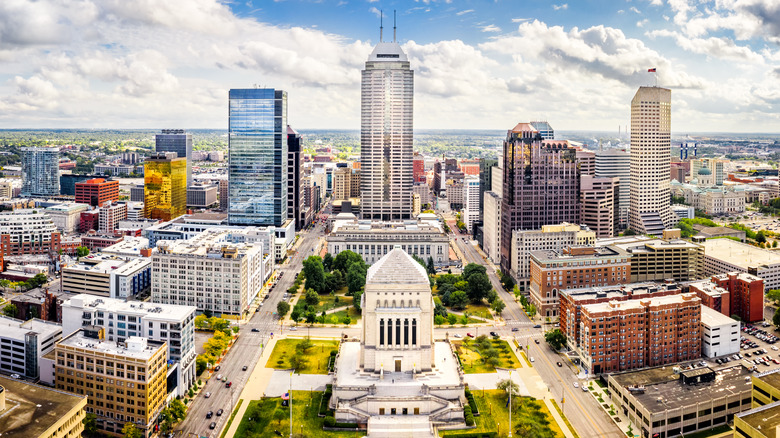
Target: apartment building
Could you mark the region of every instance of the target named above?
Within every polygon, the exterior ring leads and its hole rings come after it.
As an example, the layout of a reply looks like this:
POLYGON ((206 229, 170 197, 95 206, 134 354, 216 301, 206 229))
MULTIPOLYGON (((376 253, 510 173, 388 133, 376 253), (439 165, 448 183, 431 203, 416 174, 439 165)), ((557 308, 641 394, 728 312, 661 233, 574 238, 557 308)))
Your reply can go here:
POLYGON ((708 239, 702 244, 705 248, 704 267, 704 273, 709 276, 732 272, 742 272, 751 274, 764 280, 764 289, 768 290, 780 288, 780 254, 775 251, 771 251, 747 244, 742 243, 729 239, 708 239))
POLYGON ((701 310, 701 318, 702 356, 710 358, 715 358, 721 356, 731 355, 740 351, 740 322, 737 321, 711 308, 702 305, 701 310))
POLYGON ((121 430, 127 422, 134 423, 141 431, 144 437, 152 437, 155 424, 167 397, 166 381, 167 371, 167 344, 140 337, 132 337, 121 343, 104 339, 104 328, 86 326, 67 336, 55 346, 56 368, 55 375, 56 389, 88 397, 86 412, 96 415, 98 431, 121 437, 121 430))
POLYGON ((42 211, 27 209, 14 210, 16 211, 0 213, 0 246, 3 256, 39 254, 49 254, 58 252, 60 248, 61 235, 50 217, 42 211))
POLYGON ((114 233, 118 226, 119 221, 127 219, 127 204, 123 202, 121 203, 115 203, 107 202, 99 208, 99 225, 98 230, 102 232, 111 234, 114 233))
POLYGON ((156 303, 185 305, 194 306, 203 311, 208 310, 216 314, 240 315, 247 310, 249 305, 262 288, 265 279, 264 246, 260 243, 235 243, 231 241, 232 235, 230 230, 207 229, 190 240, 162 241, 157 244, 158 252, 152 255, 152 301, 156 303))
POLYGON ((554 250, 532 251, 530 255, 530 300, 535 304, 540 315, 551 318, 558 318, 559 304, 559 292, 563 289, 609 286, 628 283, 631 277, 631 266, 627 253, 618 248, 608 247, 586 247, 570 246, 558 251, 554 250))
MULTIPOLYGON (((692 281, 703 277, 703 271, 705 250, 701 245, 677 238, 659 239, 640 237, 631 237, 624 239, 616 239, 610 246, 621 249, 629 254, 631 265, 631 282, 657 281, 672 280, 680 282, 685 281, 692 281)), ((597 245, 602 246, 601 241, 597 245)))
POLYGON ((39 362, 41 357, 53 349, 55 344, 62 338, 62 327, 58 324, 38 319, 31 319, 26 321, 0 316, 0 372, 11 374, 18 374, 30 379, 37 379, 39 375, 39 362))
POLYGON ((81 294, 62 302, 62 329, 65 337, 85 326, 96 326, 104 328, 106 340, 123 342, 132 337, 145 337, 151 340, 166 343, 168 347, 168 359, 177 362, 175 370, 169 369, 169 376, 176 374, 176 381, 169 377, 169 390, 175 386, 178 394, 183 396, 196 380, 195 367, 196 352, 195 347, 194 322, 196 307, 190 306, 124 301, 120 299, 102 298, 85 294, 81 294))
POLYGON ((590 374, 610 373, 640 368, 666 365, 701 357, 701 336, 700 332, 701 310, 701 300, 694 294, 688 293, 645 299, 607 302, 582 306, 580 319, 582 343, 578 351, 583 365, 590 374))
POLYGON ((104 297, 128 299, 150 290, 151 282, 151 261, 147 258, 142 258, 127 256, 119 256, 99 253, 81 257, 77 263, 62 268, 61 286, 63 291, 78 294, 84 293, 104 297))
MULTIPOLYGON (((530 255, 531 251, 552 250, 559 251, 568 246, 583 246, 595 244, 595 233, 586 227, 568 223, 562 223, 558 225, 543 225, 540 230, 515 230, 511 233, 511 268, 510 273, 518 285, 521 291, 528 292, 530 284, 530 255)), ((502 234, 503 228, 499 231, 501 241, 510 236, 502 234)))
POLYGON ((692 283, 688 285, 690 292, 696 293, 702 300, 702 304, 719 312, 726 316, 736 315, 743 321, 750 323, 764 320, 763 312, 764 284, 763 280, 750 274, 733 272, 716 275, 707 280, 692 283))
POLYGON ((87 397, 73 394, 30 383, 17 379, 11 379, 0 376, 0 431, 8 437, 43 438, 80 438, 84 429, 85 408, 87 404, 87 397))

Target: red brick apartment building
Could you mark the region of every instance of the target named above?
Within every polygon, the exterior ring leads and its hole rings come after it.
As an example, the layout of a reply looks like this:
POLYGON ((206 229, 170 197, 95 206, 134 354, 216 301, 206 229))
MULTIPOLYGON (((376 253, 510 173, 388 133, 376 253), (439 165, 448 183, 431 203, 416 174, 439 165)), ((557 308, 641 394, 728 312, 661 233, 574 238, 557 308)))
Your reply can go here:
POLYGON ((584 367, 592 374, 610 373, 640 368, 666 365, 701 358, 701 336, 700 332, 701 308, 701 301, 694 293, 688 293, 647 299, 608 302, 583 306, 580 321, 584 332, 579 353, 584 367))
POLYGON ((95 178, 84 181, 75 183, 75 202, 95 206, 100 206, 107 201, 119 201, 119 180, 107 180, 100 178, 95 178))
POLYGON ((735 315, 745 322, 763 321, 764 280, 754 275, 746 273, 731 272, 715 275, 709 280, 691 283, 689 287, 690 292, 694 293, 702 300, 702 304, 727 316, 735 315))
POLYGON ((0 249, 3 256, 9 256, 37 254, 51 254, 56 253, 60 250, 61 235, 48 215, 34 210, 17 210, 0 214, 0 249))
POLYGON ((531 251, 530 256, 530 297, 540 315, 551 318, 559 316, 559 292, 564 289, 609 286, 628 283, 631 277, 631 268, 630 257, 624 250, 614 247, 570 247, 564 249, 560 252, 553 250, 531 251))
POLYGON ((682 292, 681 288, 678 284, 672 282, 663 284, 655 283, 637 283, 604 287, 595 287, 579 289, 569 289, 561 290, 559 294, 560 306, 560 329, 566 334, 569 347, 575 349, 581 345, 579 320, 583 306, 614 301, 618 302, 630 300, 654 298, 671 295, 676 295, 682 292))

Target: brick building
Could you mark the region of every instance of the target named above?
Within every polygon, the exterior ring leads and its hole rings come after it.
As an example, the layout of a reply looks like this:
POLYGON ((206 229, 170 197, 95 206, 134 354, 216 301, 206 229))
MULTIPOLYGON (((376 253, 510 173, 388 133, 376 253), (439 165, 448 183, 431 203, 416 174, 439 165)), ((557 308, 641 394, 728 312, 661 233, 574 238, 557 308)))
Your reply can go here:
POLYGON ((581 335, 583 341, 578 351, 584 367, 591 374, 611 373, 639 368, 659 366, 701 358, 701 336, 700 332, 701 310, 701 300, 694 294, 688 293, 647 299, 621 301, 613 301, 583 306, 579 323, 584 331, 581 335))
POLYGON ((99 229, 100 219, 100 213, 98 209, 94 210, 86 211, 80 213, 79 225, 78 229, 80 233, 86 233, 91 230, 97 231, 99 229))
POLYGON ((75 201, 78 203, 87 204, 93 206, 100 206, 109 201, 119 201, 119 180, 106 180, 101 178, 97 178, 75 183, 75 201))
POLYGON ((414 153, 413 160, 413 183, 422 182, 426 182, 426 174, 424 168, 424 160, 423 156, 418 153, 414 153))
POLYGON ((554 250, 534 251, 530 253, 530 299, 536 306, 538 311, 541 316, 553 318, 558 316, 559 304, 559 293, 562 289, 598 287, 629 283, 631 276, 631 265, 627 253, 619 248, 609 247, 577 247, 571 246, 559 251, 554 250))
POLYGON ((99 234, 94 231, 89 231, 86 235, 82 236, 81 241, 82 246, 84 246, 90 249, 90 251, 94 252, 120 242, 124 239, 124 235, 119 235, 99 234))
POLYGON ((690 292, 694 293, 702 300, 702 304, 715 310, 727 316, 735 315, 745 322, 763 321, 764 280, 754 275, 736 272, 715 275, 709 280, 691 283, 689 287, 690 292))
POLYGON ((56 253, 60 250, 61 235, 49 216, 36 210, 17 210, 10 212, 0 213, 0 255, 5 256, 47 254, 56 253))

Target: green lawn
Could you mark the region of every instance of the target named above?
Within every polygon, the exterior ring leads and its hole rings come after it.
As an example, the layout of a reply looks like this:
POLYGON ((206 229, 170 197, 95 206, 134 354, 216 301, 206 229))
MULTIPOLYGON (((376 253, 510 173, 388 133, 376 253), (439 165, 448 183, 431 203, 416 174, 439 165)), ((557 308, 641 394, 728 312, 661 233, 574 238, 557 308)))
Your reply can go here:
MULTIPOLYGON (((489 373, 495 371, 495 367, 483 362, 480 350, 474 341, 454 341, 453 344, 459 353, 464 373, 489 373)), ((493 348, 499 352, 497 367, 504 368, 516 368, 520 366, 520 362, 510 346, 505 340, 491 340, 490 341, 493 348)))
MULTIPOLYGON (((529 397, 513 397, 512 403, 513 411, 512 419, 513 431, 513 436, 524 436, 540 438, 560 438, 565 437, 543 402, 529 397), (523 432, 519 431, 517 427, 523 427, 523 432)), ((481 416, 475 417, 475 429, 444 431, 441 436, 455 435, 466 432, 470 433, 497 432, 499 437, 504 437, 508 436, 509 409, 506 405, 506 396, 504 392, 499 390, 490 390, 482 391, 472 391, 481 416)))
POLYGON ((313 309, 318 315, 322 313, 321 312, 336 308, 348 306, 352 306, 353 301, 353 297, 349 296, 337 295, 320 295, 320 301, 317 306, 313 309), (335 302, 336 298, 340 299, 338 303, 335 302))
MULTIPOLYGON (((288 407, 282 406, 280 398, 266 398, 264 399, 251 401, 237 429, 235 436, 245 438, 276 438, 280 436, 288 437, 290 428, 290 412, 288 407), (275 431, 279 431, 281 435, 276 434, 275 431), (280 413, 275 415, 276 410, 280 413)), ((321 430, 325 418, 318 417, 318 408, 323 392, 293 391, 293 433, 296 438, 300 436, 309 437, 339 438, 356 436, 356 432, 333 432, 321 430)))
MULTIPOLYGON (((331 350, 338 350, 338 341, 316 340, 312 340, 313 346, 306 354, 308 361, 308 365, 298 372, 305 374, 328 374, 327 366, 331 350)), ((284 339, 277 342, 271 355, 267 363, 267 367, 278 369, 290 369, 289 358, 299 353, 296 350, 296 346, 305 340, 301 339, 284 339)))
POLYGON ((351 318, 350 325, 356 324, 361 318, 361 313, 354 308, 355 307, 350 306, 349 308, 335 312, 326 315, 326 324, 340 324, 344 317, 348 315, 351 318), (336 318, 334 321, 334 317, 336 318))

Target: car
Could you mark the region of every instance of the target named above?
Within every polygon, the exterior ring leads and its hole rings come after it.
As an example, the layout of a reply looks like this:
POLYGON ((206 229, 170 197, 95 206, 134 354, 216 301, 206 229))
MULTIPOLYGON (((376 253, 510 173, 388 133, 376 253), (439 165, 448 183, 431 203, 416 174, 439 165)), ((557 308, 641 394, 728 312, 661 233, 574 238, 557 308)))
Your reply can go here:
POLYGON ((495 332, 491 331, 490 334, 493 337, 498 337, 499 335, 495 332))
POLYGON ((588 392, 588 387, 585 385, 581 385, 581 388, 583 392, 588 392))
POLYGON ((227 382, 227 377, 225 377, 227 376, 223 377, 222 381, 225 382, 227 382))
POLYGON ((223 377, 220 373, 219 376, 218 374, 216 378, 219 382, 220 379, 221 381, 223 377))
POLYGON ((579 388, 579 386, 578 382, 573 382, 573 386, 576 388, 579 388))
POLYGON ((540 341, 537 339, 534 340, 535 344, 540 344, 540 341))
POLYGON ((225 385, 226 388, 230 388, 232 385, 232 380, 231 382, 227 382, 225 385))
POLYGON ((295 326, 292 327, 288 330, 293 331, 297 331, 297 327, 293 327, 295 326))
POLYGON ((216 428, 216 422, 212 422, 209 426, 209 428, 213 430, 214 429, 216 428))
POLYGON ((562 367, 562 363, 560 362, 556 362, 556 364, 558 367, 562 367))
POLYGON ((206 392, 204 395, 205 398, 210 398, 211 394, 210 392, 206 392))
POLYGON ((218 409, 218 411, 216 413, 217 416, 221 416, 223 414, 224 410, 222 409, 218 409))
POLYGON ((529 358, 530 362, 534 363, 532 362, 534 362, 534 358, 532 357, 529 358))
POLYGON ((214 414, 213 411, 208 411, 206 414, 206 418, 208 419, 212 418, 213 414, 214 414))
POLYGON ((747 352, 745 353, 745 357, 751 357, 751 353, 747 352))
POLYGON ((245 365, 242 367, 242 371, 246 371, 248 368, 249 367, 245 365))
POLYGON ((467 333, 466 335, 471 338, 474 338, 474 335, 470 333, 467 333))
POLYGON ((518 332, 519 330, 519 328, 515 327, 514 327, 510 330, 513 332, 518 332))
POLYGON ((453 336, 456 338, 462 338, 462 335, 458 334, 460 333, 455 333, 453 336))
POLYGON ((534 328, 539 328, 543 327, 539 324, 537 324, 532 327, 534 328))
POLYGON ((11 374, 10 377, 14 379, 19 379, 22 377, 18 374, 14 373, 15 374, 11 374))
POLYGON ((256 328, 252 328, 251 331, 252 332, 259 332, 260 330, 256 328))
POLYGON ((215 372, 217 372, 221 369, 221 365, 217 365, 215 368, 215 372))

